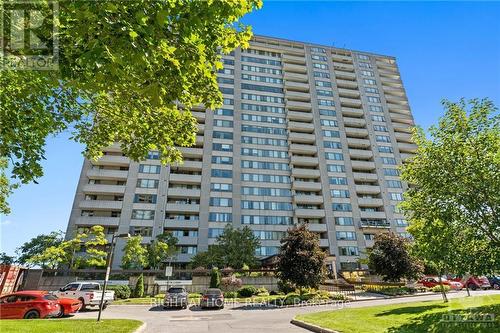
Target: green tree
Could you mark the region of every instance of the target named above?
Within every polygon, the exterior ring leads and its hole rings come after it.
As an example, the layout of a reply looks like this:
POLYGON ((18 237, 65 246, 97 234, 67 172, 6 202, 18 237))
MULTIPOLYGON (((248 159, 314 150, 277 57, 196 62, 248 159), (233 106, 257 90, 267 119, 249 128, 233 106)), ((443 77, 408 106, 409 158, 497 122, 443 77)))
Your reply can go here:
POLYGON ((176 246, 178 240, 170 234, 159 234, 151 243, 148 247, 148 264, 149 268, 154 269, 160 269, 162 264, 174 256, 177 251, 176 246))
POLYGON ((199 252, 194 256, 191 259, 189 266, 193 268, 203 267, 206 268, 221 267, 225 267, 223 257, 219 247, 216 245, 210 245, 207 251, 199 252))
POLYGON ((107 252, 104 247, 108 244, 108 242, 104 233, 104 226, 96 225, 91 227, 86 240, 85 241, 86 254, 85 258, 85 262, 87 266, 96 267, 101 267, 106 266, 107 252))
POLYGON ((0 252, 0 264, 5 265, 12 265, 16 262, 16 258, 12 256, 7 255, 5 252, 0 252))
POLYGON ((412 279, 418 278, 423 271, 423 263, 411 255, 410 248, 410 241, 391 232, 389 233, 381 233, 375 236, 375 241, 373 246, 368 255, 368 265, 371 271, 376 274, 382 276, 384 281, 391 281, 396 282, 403 278, 412 279))
POLYGON ((126 244, 123 250, 123 254, 121 266, 124 269, 142 269, 148 266, 148 255, 146 247, 142 243, 142 236, 135 236, 127 239, 126 244))
POLYGON ((325 275, 324 261, 327 255, 320 247, 319 236, 313 232, 309 231, 305 223, 288 230, 287 236, 281 239, 281 247, 278 255, 277 274, 280 280, 286 283, 290 283, 301 290, 306 287, 317 288, 322 281, 325 275))
POLYGON ((8 166, 7 158, 2 158, 0 154, 0 214, 4 214, 6 215, 10 214, 10 209, 7 202, 7 197, 11 194, 13 189, 18 186, 10 183, 9 179, 6 173, 6 170, 8 166))
POLYGON ((70 269, 77 269, 85 265, 85 255, 81 253, 87 237, 87 233, 77 233, 74 238, 64 241, 57 245, 48 247, 42 252, 28 259, 28 263, 35 264, 43 263, 48 268, 55 269, 63 265, 67 266, 70 269))
POLYGON ((221 280, 221 277, 219 269, 214 267, 213 269, 212 267, 210 278, 210 285, 209 283, 210 288, 219 288, 221 280))
POLYGON ((138 278, 134 289, 133 296, 137 298, 140 298, 144 296, 144 278, 142 273, 141 273, 138 278))
POLYGON ((47 268, 47 262, 42 260, 43 261, 30 260, 37 255, 41 254, 47 249, 51 247, 56 247, 63 242, 63 231, 54 231, 47 235, 43 234, 37 236, 33 238, 16 249, 16 253, 18 257, 17 261, 19 264, 28 266, 35 265, 39 266, 43 268, 47 268))
POLYGON ((450 271, 460 274, 485 274, 500 270, 500 260, 495 250, 500 246, 500 117, 496 108, 491 101, 474 99, 467 103, 463 100, 457 103, 444 101, 445 114, 440 119, 438 125, 430 127, 428 138, 421 128, 416 128, 412 137, 418 146, 416 156, 408 160, 402 167, 402 178, 412 185, 405 195, 405 200, 401 205, 405 212, 410 223, 409 230, 415 241, 415 251, 441 272, 450 271))
MULTIPOLYGON (((43 175, 41 162, 44 158, 46 137, 70 130, 73 139, 85 145, 85 156, 94 160, 102 155, 102 148, 119 141, 122 151, 134 160, 144 159, 148 151, 154 149, 160 151, 163 164, 182 160, 178 147, 194 145, 197 128, 195 119, 189 111, 191 106, 200 104, 212 109, 221 104, 222 98, 216 79, 216 71, 222 68, 221 54, 227 54, 238 46, 247 47, 251 34, 250 28, 239 24, 239 18, 262 5, 261 0, 224 1, 180 1, 176 0, 154 1, 143 0, 91 1, 60 1, 57 21, 59 48, 58 70, 50 71, 4 70, 0 76, 0 155, 12 160, 12 174, 22 183, 28 183, 43 175)), ((43 43, 52 44, 52 27, 42 26, 37 32, 43 43)), ((48 0, 37 1, 42 11, 49 12, 48 0)), ((4 45, 10 45, 10 32, 5 30, 4 45)), ((5 15, 7 20, 11 11, 6 11, 5 15)), ((2 190, 2 197, 9 193, 2 190)))

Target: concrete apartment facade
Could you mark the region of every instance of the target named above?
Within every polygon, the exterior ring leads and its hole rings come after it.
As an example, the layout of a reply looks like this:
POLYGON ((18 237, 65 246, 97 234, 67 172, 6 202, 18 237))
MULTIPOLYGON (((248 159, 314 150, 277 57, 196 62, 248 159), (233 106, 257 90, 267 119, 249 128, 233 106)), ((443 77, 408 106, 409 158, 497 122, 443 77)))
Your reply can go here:
MULTIPOLYGON (((400 178, 398 168, 417 148, 411 140, 410 129, 414 122, 396 62, 393 57, 267 37, 255 36, 247 50, 238 49, 224 58, 224 69, 219 71, 218 79, 225 103, 219 110, 192 109, 200 125, 195 147, 182 149, 185 161, 182 165, 161 166, 157 153, 151 152, 147 160, 137 163, 122 155, 118 146, 109 147, 98 162, 84 161, 67 231, 68 237, 93 225, 103 225, 110 238, 113 232, 139 234, 148 242, 162 232, 171 232, 179 239, 179 253, 175 261, 186 264, 194 254, 206 250, 227 225, 250 227, 262 241, 257 255, 264 257, 277 253, 280 239, 292 225, 303 222, 319 235, 321 247, 336 259, 338 269, 358 268, 357 260, 373 242, 374 234, 390 230, 407 237, 405 217, 395 208, 407 186, 400 178)), ((113 266, 119 267, 124 240, 118 240, 113 266)))

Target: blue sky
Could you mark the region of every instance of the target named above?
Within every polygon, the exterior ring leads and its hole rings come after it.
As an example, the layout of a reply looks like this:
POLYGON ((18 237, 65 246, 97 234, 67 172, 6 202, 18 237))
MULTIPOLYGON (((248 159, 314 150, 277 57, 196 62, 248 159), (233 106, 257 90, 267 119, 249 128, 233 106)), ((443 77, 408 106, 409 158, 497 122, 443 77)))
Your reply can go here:
MULTIPOLYGON (((397 60, 413 113, 417 124, 426 127, 435 122, 442 113, 440 102, 443 98, 454 100, 461 98, 488 97, 500 106, 500 14, 500 3, 488 2, 353 2, 313 1, 301 2, 265 1, 263 9, 245 17, 244 22, 253 26, 254 33, 258 34, 348 48, 395 56, 397 60)), ((36 235, 54 230, 65 230, 69 216, 82 163, 81 146, 68 140, 67 135, 49 139, 44 167, 46 175, 39 180, 39 185, 30 184, 22 187, 10 199, 12 215, 0 217, 1 250, 13 255, 15 248, 36 235)))

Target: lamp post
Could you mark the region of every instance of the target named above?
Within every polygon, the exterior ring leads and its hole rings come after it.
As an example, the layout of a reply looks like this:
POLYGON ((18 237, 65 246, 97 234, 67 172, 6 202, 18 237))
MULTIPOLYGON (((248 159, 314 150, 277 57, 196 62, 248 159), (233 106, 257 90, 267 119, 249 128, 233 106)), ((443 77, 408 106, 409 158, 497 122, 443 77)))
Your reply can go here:
POLYGON ((129 238, 131 234, 128 233, 124 234, 118 234, 120 235, 113 234, 111 242, 110 250, 107 255, 107 264, 105 277, 102 292, 101 298, 99 306, 99 309, 97 321, 99 322, 101 318, 101 315, 104 303, 104 299, 111 268, 112 259, 115 245, 115 239, 118 238, 129 238))

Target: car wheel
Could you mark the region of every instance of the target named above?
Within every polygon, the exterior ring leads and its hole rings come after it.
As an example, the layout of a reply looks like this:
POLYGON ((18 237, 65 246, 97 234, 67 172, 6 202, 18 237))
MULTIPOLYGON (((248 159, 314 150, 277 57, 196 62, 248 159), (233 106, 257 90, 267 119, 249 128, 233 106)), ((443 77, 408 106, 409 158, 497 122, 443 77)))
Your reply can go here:
POLYGON ((500 290, 500 284, 499 283, 495 283, 492 285, 493 289, 498 290, 500 290))
POLYGON ((473 291, 477 290, 477 286, 474 284, 469 284, 469 289, 473 290, 473 291))
POLYGON ((82 304, 80 309, 81 311, 85 311, 86 310, 86 306, 83 298, 79 298, 79 300, 81 303, 82 304))
POLYGON ((30 310, 24 315, 24 319, 36 319, 40 318, 40 315, 38 311, 36 310, 30 310))
POLYGON ((59 311, 57 315, 55 316, 58 318, 60 318, 64 316, 64 310, 62 305, 59 305, 59 311))

